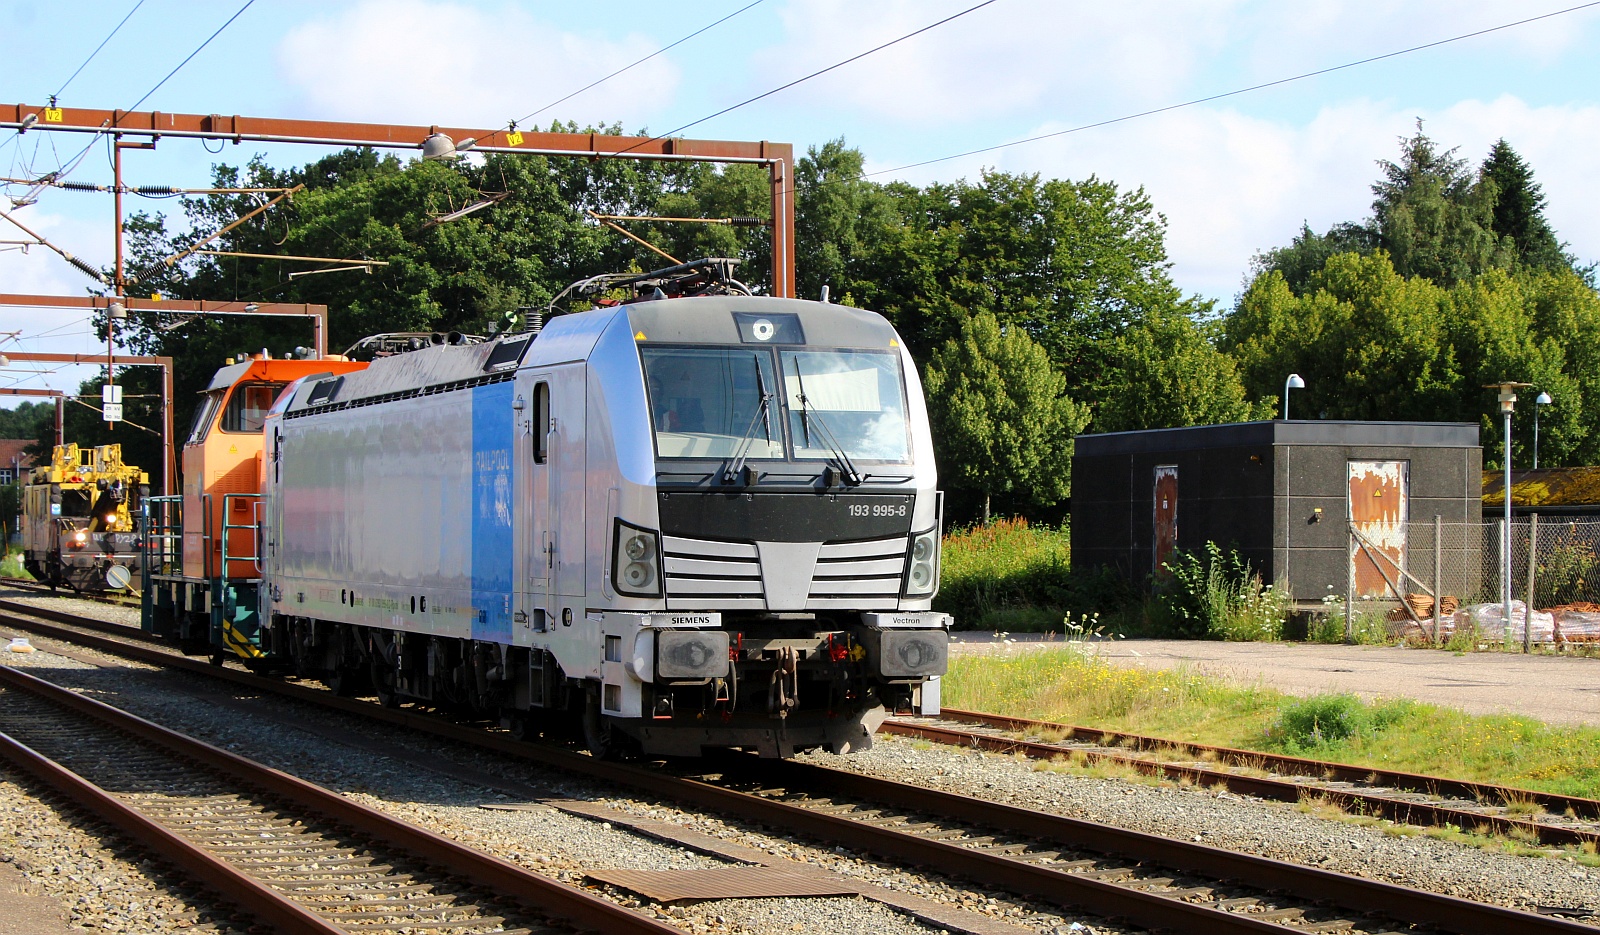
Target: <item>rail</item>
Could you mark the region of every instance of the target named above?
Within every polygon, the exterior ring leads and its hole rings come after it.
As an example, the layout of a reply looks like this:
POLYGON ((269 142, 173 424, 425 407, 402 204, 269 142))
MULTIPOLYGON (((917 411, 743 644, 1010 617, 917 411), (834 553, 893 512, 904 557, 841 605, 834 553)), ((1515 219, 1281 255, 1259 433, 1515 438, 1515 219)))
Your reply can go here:
MULTIPOLYGON (((321 820, 379 843, 410 858, 431 876, 452 880, 460 891, 487 890, 492 896, 525 912, 584 929, 644 935, 681 935, 681 930, 360 804, 308 782, 192 738, 12 668, 0 664, 0 686, 44 700, 94 724, 120 732, 185 763, 194 764, 241 787, 285 803, 309 818, 306 826, 321 820)), ((351 930, 323 916, 338 916, 339 902, 295 901, 230 862, 248 854, 213 852, 133 805, 125 794, 115 796, 0 732, 0 754, 56 790, 70 795, 80 804, 254 914, 278 931, 300 934, 341 935, 351 930)), ((469 928, 474 920, 450 922, 417 918, 414 928, 434 930, 469 928)))
MULTIPOLYGON (((552 746, 527 744, 508 735, 405 709, 392 710, 315 689, 183 658, 167 651, 55 628, 73 642, 255 688, 638 790, 642 792, 953 875, 1062 906, 1126 920, 1144 926, 1186 931, 1292 933, 1310 921, 1301 912, 1326 912, 1328 907, 1456 932, 1594 933, 1594 928, 1567 919, 1521 911, 1238 852, 828 768, 732 757, 706 767, 723 771, 715 782, 601 760, 552 746), (1151 891, 1172 880, 1148 876, 1156 867, 1211 883, 1166 894, 1151 891), (1298 905, 1270 911, 1271 919, 1233 907, 1286 900, 1298 905), (1199 890, 1253 893, 1245 897, 1188 902, 1199 890), (1087 862, 1107 866, 1085 873, 1082 860, 1052 864, 1061 852, 1095 856, 1087 862), (952 823, 976 827, 948 840, 928 827, 952 823), (911 813, 909 821, 877 806, 837 802, 840 795, 889 806, 888 811, 911 813), (754 793, 731 787, 743 774, 754 778, 754 793), (1145 875, 1126 886, 1114 881, 1125 875, 1145 875)), ((0 615, 6 622, 55 636, 32 622, 0 615)))

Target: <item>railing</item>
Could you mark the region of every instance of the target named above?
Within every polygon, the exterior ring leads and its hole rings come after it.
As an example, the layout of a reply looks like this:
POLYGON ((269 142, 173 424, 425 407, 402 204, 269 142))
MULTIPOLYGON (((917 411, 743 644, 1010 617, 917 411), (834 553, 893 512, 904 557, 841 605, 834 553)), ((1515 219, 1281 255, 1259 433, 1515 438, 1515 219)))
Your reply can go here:
POLYGON ((152 575, 172 576, 181 574, 183 556, 182 495, 143 497, 140 509, 144 533, 142 537, 142 577, 145 591, 149 591, 149 580, 152 575))
POLYGON ((221 529, 220 581, 225 588, 231 567, 229 562, 250 562, 255 570, 255 578, 261 574, 261 557, 259 547, 259 511, 261 503, 261 493, 230 493, 223 495, 223 523, 221 529), (229 555, 229 547, 233 531, 250 530, 250 553, 229 555), (246 523, 231 522, 234 512, 243 512, 247 503, 251 521, 246 523))

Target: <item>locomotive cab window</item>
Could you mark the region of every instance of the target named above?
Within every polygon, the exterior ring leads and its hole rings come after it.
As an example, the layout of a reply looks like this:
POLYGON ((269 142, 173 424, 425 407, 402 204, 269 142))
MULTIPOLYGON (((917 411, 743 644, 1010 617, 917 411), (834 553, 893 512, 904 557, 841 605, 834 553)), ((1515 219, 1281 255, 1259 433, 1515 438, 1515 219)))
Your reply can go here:
POLYGON ((783 350, 780 354, 791 436, 798 458, 826 458, 830 456, 830 436, 852 459, 870 461, 909 462, 909 441, 904 394, 898 357, 884 352, 857 350, 783 350))
POLYGON ((208 393, 196 411, 188 440, 189 444, 195 444, 204 440, 214 419, 225 392, 219 390, 208 393))
POLYGON ((281 383, 245 383, 237 386, 233 389, 223 413, 220 427, 222 431, 232 433, 258 433, 262 431, 265 417, 285 384, 281 383))
POLYGON ((649 347, 640 349, 648 385, 651 418, 659 456, 669 458, 735 458, 743 448, 748 459, 782 459, 785 455, 781 423, 778 413, 779 393, 770 350, 708 347, 649 347))

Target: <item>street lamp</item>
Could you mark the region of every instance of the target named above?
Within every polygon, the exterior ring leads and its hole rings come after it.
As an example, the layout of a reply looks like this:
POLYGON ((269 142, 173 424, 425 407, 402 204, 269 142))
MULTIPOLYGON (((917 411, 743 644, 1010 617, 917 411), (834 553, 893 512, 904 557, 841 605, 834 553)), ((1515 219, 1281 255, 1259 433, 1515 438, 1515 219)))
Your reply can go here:
POLYGON ((1517 397, 1514 390, 1531 386, 1531 384, 1507 381, 1497 384, 1489 384, 1484 387, 1499 390, 1498 399, 1503 417, 1504 431, 1504 502, 1502 548, 1502 592, 1504 635, 1507 649, 1510 645, 1512 621, 1511 563, 1512 551, 1512 414, 1517 397))
POLYGON ((1554 403, 1552 397, 1544 390, 1535 398, 1533 448, 1533 469, 1538 470, 1539 417, 1540 408, 1554 403))
POLYGON ((1291 373, 1286 380, 1283 401, 1283 420, 1288 421, 1288 402, 1289 390, 1294 389, 1304 389, 1306 385, 1303 379, 1296 373, 1291 373))

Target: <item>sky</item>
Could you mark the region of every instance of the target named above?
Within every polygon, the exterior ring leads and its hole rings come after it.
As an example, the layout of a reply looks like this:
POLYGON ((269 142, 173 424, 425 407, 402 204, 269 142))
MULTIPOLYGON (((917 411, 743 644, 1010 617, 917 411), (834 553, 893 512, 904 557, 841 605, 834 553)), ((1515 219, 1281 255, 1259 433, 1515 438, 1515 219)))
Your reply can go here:
MULTIPOLYGON (((1091 175, 1145 191, 1166 220, 1171 273, 1180 289, 1231 307, 1257 252, 1288 242, 1304 223, 1316 229, 1368 216, 1378 160, 1392 158, 1420 119, 1430 137, 1476 163, 1503 137, 1530 163, 1547 196, 1551 225, 1582 261, 1600 260, 1600 55, 1600 6, 1299 81, 999 150, 903 169, 964 151, 1097 123, 1376 56, 1575 6, 1578 0, 1305 0, 1273 3, 1238 0, 995 0, 944 25, 686 131, 697 138, 791 141, 799 151, 840 138, 864 152, 872 178, 923 183, 977 178, 985 168, 1080 180, 1091 175)), ((255 0, 233 23, 144 101, 139 110, 492 127, 529 115, 598 78, 749 5, 751 0, 500 2, 493 0, 255 0)), ((667 131, 962 11, 979 0, 762 0, 712 29, 523 123, 620 124, 628 131, 667 131)), ((130 109, 244 4, 244 0, 0 0, 0 104, 41 104, 54 92, 65 106, 130 109), (75 78, 68 79, 125 16, 128 21, 75 78)), ((215 162, 239 165, 258 152, 278 166, 306 163, 329 151, 310 146, 213 144, 167 138, 154 150, 124 156, 128 183, 203 187, 215 162)), ((114 251, 111 196, 48 189, 15 217, 92 265, 110 265, 114 251)), ((75 312, 0 308, 0 350, 94 351, 88 323, 75 312)), ((23 253, 0 242, 0 292, 83 295, 93 282, 40 246, 23 253)), ((76 157, 90 141, 81 135, 0 131, 0 173, 13 178, 52 170, 76 157)), ((91 369, 17 364, 0 371, 0 385, 75 388, 91 369)), ((106 183, 112 174, 101 143, 72 171, 73 180, 106 183)), ((177 210, 176 202, 133 199, 128 210, 177 210)), ((23 236, 0 221, 0 241, 23 236)))

